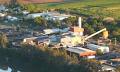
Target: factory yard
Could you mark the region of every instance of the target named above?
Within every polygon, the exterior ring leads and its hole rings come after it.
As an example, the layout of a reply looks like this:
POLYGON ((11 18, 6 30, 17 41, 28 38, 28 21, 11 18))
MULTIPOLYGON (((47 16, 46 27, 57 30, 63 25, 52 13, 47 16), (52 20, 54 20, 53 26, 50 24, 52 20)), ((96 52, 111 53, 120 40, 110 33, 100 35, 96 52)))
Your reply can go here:
MULTIPOLYGON (((1 42, 0 43, 0 48, 7 48, 8 45, 8 51, 9 49, 13 50, 20 51, 28 50, 26 54, 28 54, 28 56, 32 61, 32 56, 37 54, 38 53, 39 54, 38 50, 45 52, 52 53, 49 55, 52 55, 56 57, 58 56, 62 56, 65 57, 66 61, 68 61, 68 64, 72 65, 73 64, 71 63, 80 65, 83 63, 88 60, 88 62, 93 60, 93 62, 97 62, 94 64, 96 65, 98 61, 98 64, 101 66, 97 66, 97 68, 96 72, 102 72, 106 71, 115 72, 116 68, 120 67, 120 42, 115 39, 110 39, 109 37, 111 33, 109 34, 110 30, 105 27, 98 28, 97 31, 89 32, 85 27, 84 17, 82 16, 77 16, 77 17, 73 14, 60 13, 59 11, 44 11, 40 13, 30 13, 29 11, 25 10, 21 10, 20 8, 11 10, 8 9, 2 5, 1 4, 0 13, 0 38, 1 42), (6 44, 2 43, 2 39, 4 43, 4 39, 9 41, 6 44), (35 52, 32 52, 32 48, 35 48, 35 52), (72 19, 75 24, 70 23, 71 20, 72 21, 72 19), (76 61, 71 61, 73 59, 76 61), (74 22, 74 18, 76 18, 75 20, 74 22), (9 12, 12 11, 14 12, 9 12), (74 57, 76 58, 71 58, 74 57)), ((9 58, 8 56, 4 59, 9 62, 9 58)), ((90 67, 89 64, 88 67, 90 67)))

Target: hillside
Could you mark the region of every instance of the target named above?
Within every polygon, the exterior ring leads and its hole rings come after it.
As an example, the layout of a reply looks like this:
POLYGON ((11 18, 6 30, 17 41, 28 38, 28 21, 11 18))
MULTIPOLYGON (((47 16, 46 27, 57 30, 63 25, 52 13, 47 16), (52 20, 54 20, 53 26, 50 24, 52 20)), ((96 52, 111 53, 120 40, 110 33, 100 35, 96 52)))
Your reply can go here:
MULTIPOLYGON (((54 8, 59 9, 70 10, 74 10, 72 11, 80 13, 87 15, 100 14, 102 14, 104 16, 111 16, 117 18, 119 18, 120 16, 119 12, 120 14, 120 0, 86 0, 82 1, 84 0, 79 0, 78 2, 78 0, 71 2, 67 2, 71 0, 65 0, 65 2, 56 3, 52 3, 40 4, 34 4, 35 7, 32 8, 35 8, 33 12, 35 11, 36 12, 42 9, 49 9, 53 8, 56 9, 54 8), (76 10, 78 11, 75 11, 76 10)), ((28 7, 30 5, 27 5, 28 9, 28 10, 33 9, 28 7)))

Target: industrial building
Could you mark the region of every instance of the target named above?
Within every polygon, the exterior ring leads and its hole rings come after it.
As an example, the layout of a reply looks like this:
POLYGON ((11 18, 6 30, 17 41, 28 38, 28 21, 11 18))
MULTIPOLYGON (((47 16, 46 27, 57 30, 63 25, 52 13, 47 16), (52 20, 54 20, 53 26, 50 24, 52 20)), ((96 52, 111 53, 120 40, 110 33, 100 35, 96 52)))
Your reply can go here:
POLYGON ((74 53, 80 56, 81 57, 94 58, 95 58, 96 52, 85 48, 77 47, 72 47, 65 49, 69 52, 74 53))
POLYGON ((47 20, 62 20, 71 16, 72 15, 61 14, 57 12, 41 12, 43 13, 39 13, 27 14, 29 15, 25 16, 25 19, 33 19, 37 17, 42 17, 46 19, 47 20))
POLYGON ((88 48, 94 51, 100 50, 104 53, 108 53, 109 51, 109 47, 107 46, 101 46, 93 44, 87 44, 87 48, 88 48))

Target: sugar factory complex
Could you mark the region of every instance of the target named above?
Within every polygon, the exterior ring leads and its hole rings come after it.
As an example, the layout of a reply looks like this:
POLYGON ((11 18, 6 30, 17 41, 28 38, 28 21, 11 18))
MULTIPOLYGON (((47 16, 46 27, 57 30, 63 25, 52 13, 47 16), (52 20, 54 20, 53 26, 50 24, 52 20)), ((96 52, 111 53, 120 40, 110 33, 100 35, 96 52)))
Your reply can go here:
POLYGON ((82 57, 88 57, 89 59, 89 56, 94 57, 95 57, 97 49, 98 50, 99 50, 103 52, 104 53, 108 53, 109 51, 109 47, 105 45, 97 45, 90 42, 87 40, 89 39, 96 35, 100 33, 103 33, 103 38, 106 39, 107 39, 108 35, 108 30, 107 32, 106 28, 102 29, 99 31, 88 36, 86 35, 84 35, 84 28, 82 28, 81 17, 79 17, 78 24, 78 26, 73 26, 69 28, 70 27, 63 29, 58 29, 60 28, 52 29, 45 29, 44 32, 43 36, 38 37, 24 38, 23 43, 26 43, 32 45, 37 45, 41 47, 44 47, 44 45, 52 46, 52 48, 64 48, 69 52, 77 54, 82 57), (60 32, 62 34, 58 35, 60 34, 56 34, 60 32))
MULTIPOLYGON (((6 33, 6 34, 14 47, 19 47, 23 44, 31 45, 36 47, 43 48, 46 46, 49 48, 58 49, 64 49, 66 50, 68 54, 73 54, 77 55, 79 59, 83 59, 81 58, 88 59, 93 59, 100 60, 105 58, 105 60, 107 60, 106 58, 108 57, 105 57, 110 55, 110 54, 114 56, 116 55, 120 57, 120 56, 119 52, 118 55, 113 53, 112 52, 109 47, 110 41, 110 39, 108 39, 109 34, 106 28, 104 28, 90 35, 85 35, 84 32, 85 30, 82 25, 82 17, 78 17, 78 22, 75 23, 78 25, 74 26, 70 26, 62 29, 61 28, 45 29, 41 33, 38 31, 39 34, 34 34, 34 31, 30 31, 18 32, 12 28, 4 28, 0 27, 0 31, 2 34, 2 32, 6 33), (102 37, 96 41, 94 38, 94 37, 99 34, 102 34, 102 37), (102 58, 97 55, 100 53, 104 54, 103 55, 102 58)), ((23 12, 24 15, 25 13, 24 19, 33 19, 37 17, 42 17, 47 20, 51 20, 53 21, 57 20, 62 21, 62 20, 70 17, 74 17, 73 15, 65 14, 61 14, 57 12, 49 12, 35 13, 31 13, 31 14, 27 11, 26 10, 21 12, 23 12)), ((8 23, 11 22, 15 22, 21 20, 20 18, 14 16, 8 15, 6 14, 8 13, 1 12, 0 15, 1 19, 5 20, 4 22, 8 23)), ((3 6, 1 4, 0 11, 8 10, 3 6)), ((50 1, 55 1, 57 0, 45 0, 47 1, 52 2, 50 1)), ((116 60, 116 59, 116 57, 111 60, 114 61, 116 60)), ((109 64, 109 66, 114 66, 111 64, 109 64)), ((117 59, 118 62, 120 60, 118 59, 117 59)), ((31 0, 31 1, 35 1, 35 0, 31 0)), ((36 0, 36 1, 40 1, 38 0, 36 0)), ((44 0, 42 0, 42 1, 46 1, 44 0)))

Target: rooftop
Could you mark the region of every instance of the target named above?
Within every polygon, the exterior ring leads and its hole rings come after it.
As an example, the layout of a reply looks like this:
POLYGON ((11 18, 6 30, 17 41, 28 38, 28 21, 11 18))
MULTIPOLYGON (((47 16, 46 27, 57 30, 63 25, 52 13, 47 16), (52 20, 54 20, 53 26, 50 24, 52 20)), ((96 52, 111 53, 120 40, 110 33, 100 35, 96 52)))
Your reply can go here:
POLYGON ((83 52, 96 52, 88 49, 87 49, 79 47, 72 47, 65 50, 68 50, 66 51, 74 52, 79 54, 83 52))

